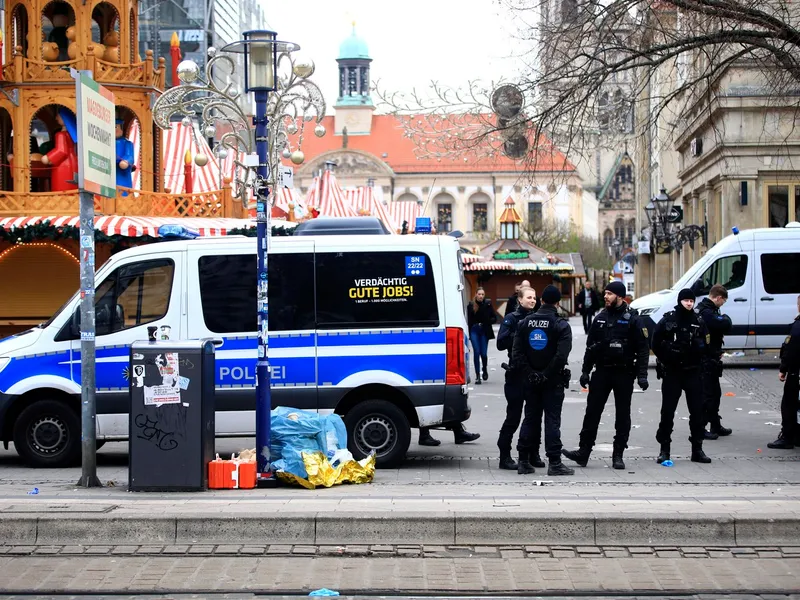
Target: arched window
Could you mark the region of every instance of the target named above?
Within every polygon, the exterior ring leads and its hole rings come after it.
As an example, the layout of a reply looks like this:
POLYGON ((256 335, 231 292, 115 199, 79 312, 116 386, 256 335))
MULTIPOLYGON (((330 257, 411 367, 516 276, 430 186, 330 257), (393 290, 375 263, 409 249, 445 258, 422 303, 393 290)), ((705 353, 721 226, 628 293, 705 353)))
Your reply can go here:
POLYGON ((622 244, 625 238, 625 223, 624 219, 620 218, 615 221, 614 230, 614 238, 619 240, 622 244))
POLYGON ((626 239, 625 244, 626 247, 631 247, 633 244, 633 238, 635 233, 636 223, 635 219, 630 219, 628 222, 626 239))
POLYGON ((600 129, 607 129, 609 126, 609 96, 608 92, 602 92, 598 99, 598 116, 600 129))
POLYGON ((606 249, 607 248, 611 247, 613 242, 613 233, 610 229, 606 229, 603 235, 603 245, 606 249))
POLYGON ((119 63, 121 59, 120 54, 120 45, 121 41, 119 36, 120 20, 116 7, 109 3, 105 2, 101 2, 92 10, 92 41, 98 44, 102 43, 105 47, 103 59, 109 62, 119 63))

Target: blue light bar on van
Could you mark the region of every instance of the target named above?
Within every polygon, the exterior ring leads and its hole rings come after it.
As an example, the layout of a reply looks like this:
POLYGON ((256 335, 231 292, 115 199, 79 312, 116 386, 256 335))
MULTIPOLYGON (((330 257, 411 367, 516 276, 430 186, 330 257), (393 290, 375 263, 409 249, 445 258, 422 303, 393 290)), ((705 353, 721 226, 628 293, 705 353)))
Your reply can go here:
POLYGON ((176 224, 166 224, 158 227, 158 237, 165 238, 190 239, 194 239, 200 236, 198 231, 182 225, 176 224))
POLYGON ((431 217, 417 217, 415 223, 415 233, 422 234, 427 234, 431 233, 431 217))

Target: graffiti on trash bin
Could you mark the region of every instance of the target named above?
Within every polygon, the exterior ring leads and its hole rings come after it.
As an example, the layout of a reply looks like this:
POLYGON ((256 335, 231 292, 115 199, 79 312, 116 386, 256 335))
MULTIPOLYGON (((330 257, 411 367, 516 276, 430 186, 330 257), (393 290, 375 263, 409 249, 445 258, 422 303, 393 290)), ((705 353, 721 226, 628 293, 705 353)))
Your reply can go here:
POLYGON ((140 430, 137 435, 138 438, 153 442, 160 450, 167 451, 176 449, 179 445, 174 432, 167 432, 158 427, 159 422, 151 419, 144 414, 138 414, 134 420, 135 425, 140 430))

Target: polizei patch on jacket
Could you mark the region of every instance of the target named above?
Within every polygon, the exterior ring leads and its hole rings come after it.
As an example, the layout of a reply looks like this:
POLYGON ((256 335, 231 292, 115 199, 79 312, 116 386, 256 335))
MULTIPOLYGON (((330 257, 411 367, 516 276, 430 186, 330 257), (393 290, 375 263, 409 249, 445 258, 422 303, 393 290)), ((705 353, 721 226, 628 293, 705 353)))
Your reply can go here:
POLYGON ((548 340, 547 334, 544 330, 540 329, 534 329, 529 336, 529 343, 532 349, 538 351, 543 350, 547 346, 548 340))

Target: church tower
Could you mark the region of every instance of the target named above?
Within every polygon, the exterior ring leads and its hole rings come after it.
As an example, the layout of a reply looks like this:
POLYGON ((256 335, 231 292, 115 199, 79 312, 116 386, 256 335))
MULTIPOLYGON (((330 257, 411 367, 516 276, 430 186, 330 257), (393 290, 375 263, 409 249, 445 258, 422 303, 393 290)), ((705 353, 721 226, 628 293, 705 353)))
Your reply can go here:
POLYGON ((335 105, 335 135, 342 135, 346 128, 347 135, 367 135, 371 132, 372 117, 375 107, 370 94, 370 66, 371 60, 365 41, 357 35, 354 22, 351 35, 341 43, 337 60, 339 68, 339 96, 335 105))

